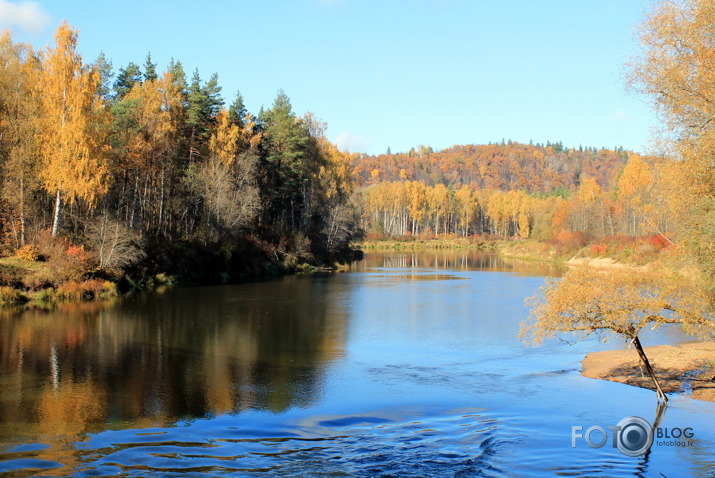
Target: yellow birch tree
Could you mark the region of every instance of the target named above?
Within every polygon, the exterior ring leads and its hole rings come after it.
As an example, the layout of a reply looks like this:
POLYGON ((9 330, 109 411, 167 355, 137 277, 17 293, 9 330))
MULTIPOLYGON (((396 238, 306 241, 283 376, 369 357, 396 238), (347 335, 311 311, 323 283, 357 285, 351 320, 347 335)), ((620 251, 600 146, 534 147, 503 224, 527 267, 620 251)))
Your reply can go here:
POLYGON ((55 33, 55 48, 49 48, 41 54, 42 70, 39 83, 42 113, 41 142, 41 164, 39 175, 47 192, 55 195, 52 235, 57 235, 59 229, 60 213, 63 198, 71 203, 79 199, 83 200, 91 207, 107 190, 109 177, 107 136, 109 131, 109 116, 98 94, 99 76, 97 72, 83 65, 81 57, 76 51, 77 43, 77 32, 66 23, 62 23, 55 33))

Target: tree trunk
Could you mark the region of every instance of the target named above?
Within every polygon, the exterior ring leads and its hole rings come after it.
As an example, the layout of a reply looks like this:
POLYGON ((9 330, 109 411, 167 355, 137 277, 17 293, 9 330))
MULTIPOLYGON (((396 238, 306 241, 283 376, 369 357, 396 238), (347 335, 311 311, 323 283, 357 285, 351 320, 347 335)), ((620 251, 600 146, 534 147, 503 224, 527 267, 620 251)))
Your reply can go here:
POLYGON ((61 194, 59 188, 56 193, 56 199, 55 203, 53 223, 52 232, 53 237, 57 236, 59 229, 60 212, 61 206, 61 194))
POLYGON ((637 335, 631 340, 636 349, 639 355, 641 361, 645 367, 655 386, 659 402, 662 398, 662 402, 667 403, 668 400, 660 385, 648 359, 643 349, 639 339, 637 335))
POLYGON ((158 232, 161 233, 164 213, 165 191, 165 171, 162 167, 161 174, 161 189, 160 204, 159 211, 158 228, 158 232))
POLYGON ((24 174, 25 173, 21 172, 20 181, 20 241, 20 245, 24 246, 26 242, 25 216, 24 197, 24 174))
POLYGON ((132 203, 131 213, 129 223, 129 229, 133 229, 134 227, 136 208, 137 204, 138 192, 138 176, 135 176, 135 182, 132 203))

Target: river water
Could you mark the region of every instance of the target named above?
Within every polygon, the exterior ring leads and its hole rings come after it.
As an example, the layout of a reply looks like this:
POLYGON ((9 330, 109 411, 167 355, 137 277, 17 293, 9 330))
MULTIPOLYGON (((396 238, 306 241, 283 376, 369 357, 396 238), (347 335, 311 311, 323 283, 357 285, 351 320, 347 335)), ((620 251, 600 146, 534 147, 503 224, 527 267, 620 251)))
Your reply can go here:
MULTIPOLYGON (((370 254, 347 273, 288 277, 266 282, 211 287, 177 288, 127 298, 111 305, 67 305, 50 312, 3 313, 0 317, 0 476, 301 476, 424 477, 447 476, 604 476, 715 476, 715 405, 674 393, 660 424, 661 430, 690 429, 693 435, 690 446, 667 446, 685 442, 657 440, 648 453, 638 457, 625 456, 609 442, 597 449, 577 437, 572 448, 572 427, 613 426, 626 416, 640 416, 653 423, 657 411, 654 392, 580 376, 580 361, 587 352, 624 346, 617 338, 606 345, 593 338, 571 345, 555 339, 538 348, 525 347, 517 337, 520 322, 529 315, 522 301, 559 271, 544 265, 510 262, 471 251, 452 252, 370 254)), ((674 328, 643 336, 644 345, 681 342, 689 339, 674 328)))

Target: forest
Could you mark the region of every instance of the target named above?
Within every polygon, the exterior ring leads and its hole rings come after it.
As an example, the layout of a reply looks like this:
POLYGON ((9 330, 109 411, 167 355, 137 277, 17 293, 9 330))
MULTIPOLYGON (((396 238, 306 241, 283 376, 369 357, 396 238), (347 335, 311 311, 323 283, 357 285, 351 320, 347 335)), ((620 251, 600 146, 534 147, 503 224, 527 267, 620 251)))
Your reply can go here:
POLYGON ((181 62, 173 59, 162 73, 148 54, 141 66, 133 62, 115 69, 104 53, 88 64, 78 52, 78 32, 64 22, 55 33, 55 45, 40 50, 14 41, 7 32, 0 39, 0 163, 0 255, 7 257, 0 271, 0 285, 35 291, 88 280, 125 280, 133 287, 161 273, 186 282, 225 282, 350 260, 359 239, 461 236, 482 240, 501 239, 549 242, 568 252, 587 247, 601 255, 633 246, 657 252, 675 246, 690 224, 676 198, 685 163, 665 156, 645 156, 621 148, 568 147, 559 142, 540 144, 506 141, 485 145, 458 145, 440 151, 421 145, 405 153, 374 155, 343 153, 324 136, 327 125, 310 112, 298 117, 284 91, 279 91, 271 107, 252 114, 246 110, 240 91, 227 104, 216 73, 203 80, 198 70, 188 76, 181 62))
POLYGON ((253 115, 246 110, 240 92, 227 105, 216 73, 205 80, 197 70, 188 76, 181 62, 172 59, 165 72, 158 71, 149 54, 142 66, 132 62, 115 70, 105 54, 88 64, 77 51, 79 33, 64 22, 55 32, 55 45, 36 51, 32 46, 14 42, 7 31, 0 39, 0 170, 3 179, 0 194, 2 253, 49 266, 24 275, 8 266, 3 268, 2 284, 36 289, 93 276, 111 278, 128 271, 136 278, 162 272, 190 281, 215 282, 258 276, 270 269, 291 269, 303 264, 322 265, 345 259, 350 252, 349 242, 357 232, 348 204, 352 191, 349 157, 324 137, 325 124, 309 113, 300 117, 293 112, 289 97, 279 90, 272 107, 253 115))
POLYGON ((663 158, 642 156, 622 149, 589 148, 565 149, 561 144, 529 145, 510 142, 501 144, 457 146, 438 152, 423 146, 406 154, 389 154, 377 156, 355 156, 352 164, 359 190, 357 199, 362 209, 362 227, 374 236, 454 235, 467 237, 477 235, 489 238, 553 240, 572 249, 597 239, 654 236, 651 242, 660 247, 668 245, 677 225, 665 198, 674 165, 663 158))

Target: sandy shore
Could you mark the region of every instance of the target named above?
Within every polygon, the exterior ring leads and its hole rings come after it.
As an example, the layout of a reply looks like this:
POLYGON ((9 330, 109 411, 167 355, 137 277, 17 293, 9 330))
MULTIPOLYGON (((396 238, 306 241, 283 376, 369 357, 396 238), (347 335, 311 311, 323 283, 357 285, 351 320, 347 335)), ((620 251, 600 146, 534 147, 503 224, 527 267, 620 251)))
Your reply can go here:
POLYGON ((609 270, 610 269, 643 269, 643 266, 638 266, 631 264, 625 264, 617 261, 611 258, 604 257, 598 258, 574 258, 564 262, 564 265, 574 267, 579 267, 587 265, 592 268, 609 270))
MULTIPOLYGON (((715 402, 715 381, 711 380, 715 377, 715 341, 707 341, 674 346, 664 345, 644 348, 655 371, 661 386, 665 392, 692 392, 691 398, 715 402)), ((608 380, 654 390, 652 382, 645 369, 641 367, 638 354, 632 346, 630 349, 598 352, 588 354, 582 362, 582 375, 591 378, 608 380)))

